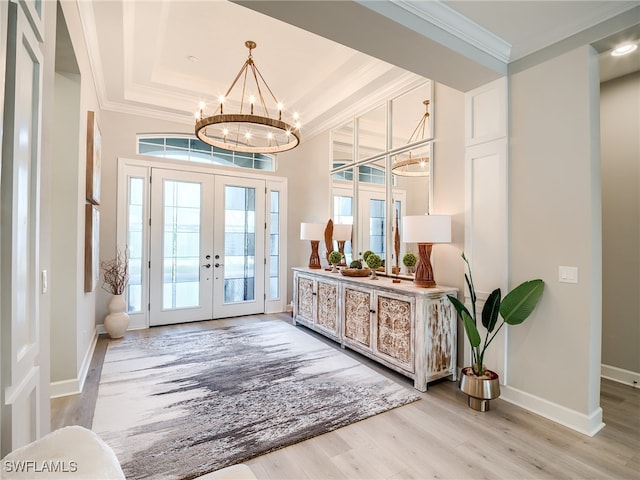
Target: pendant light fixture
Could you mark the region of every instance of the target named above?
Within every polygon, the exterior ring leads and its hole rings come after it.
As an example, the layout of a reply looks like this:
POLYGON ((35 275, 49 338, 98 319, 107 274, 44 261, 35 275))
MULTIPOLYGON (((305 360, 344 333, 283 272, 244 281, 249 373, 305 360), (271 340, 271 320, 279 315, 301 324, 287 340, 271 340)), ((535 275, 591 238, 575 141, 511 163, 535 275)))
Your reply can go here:
MULTIPOLYGON (((429 175, 429 165, 430 159, 428 155, 420 154, 415 158, 409 149, 407 158, 397 160, 392 163, 392 174, 407 177, 420 177, 429 175)), ((426 109, 424 114, 408 140, 407 145, 409 145, 425 138, 425 133, 428 117, 429 119, 429 100, 423 100, 426 109)))

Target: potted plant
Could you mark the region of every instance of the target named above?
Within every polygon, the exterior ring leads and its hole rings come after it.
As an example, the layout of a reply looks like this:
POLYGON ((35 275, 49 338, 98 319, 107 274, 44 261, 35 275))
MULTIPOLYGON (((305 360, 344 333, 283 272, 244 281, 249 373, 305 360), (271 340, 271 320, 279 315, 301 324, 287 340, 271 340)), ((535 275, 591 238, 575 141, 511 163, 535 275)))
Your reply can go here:
POLYGON ((369 277, 373 280, 377 280, 377 276, 376 271, 382 264, 382 260, 380 256, 372 252, 367 255, 365 262, 371 271, 371 276, 369 277))
POLYGON ((336 273, 339 272, 337 265, 341 263, 343 258, 343 255, 338 251, 333 250, 330 254, 329 253, 328 259, 330 263, 331 263, 333 267, 331 271, 332 273, 336 273))
POLYGON ((417 262, 417 258, 415 254, 411 253, 406 253, 403 257, 402 261, 405 266, 406 268, 407 266, 407 273, 409 274, 413 273, 413 268, 416 264, 417 262))
POLYGON ((480 411, 489 411, 489 400, 499 397, 499 379, 496 373, 487 369, 483 362, 487 349, 504 324, 515 325, 521 324, 533 311, 543 293, 544 283, 541 279, 530 280, 522 283, 501 298, 501 290, 497 287, 488 297, 481 312, 481 322, 486 330, 483 341, 477 326, 476 295, 470 265, 463 251, 462 258, 466 264, 468 273, 464 273, 471 300, 471 312, 454 296, 448 295, 463 323, 465 331, 471 347, 472 365, 462 369, 460 380, 460 389, 469 396, 468 401, 470 407, 480 411))
POLYGON ((129 317, 126 311, 126 304, 124 298, 125 290, 129 280, 128 269, 128 257, 126 248, 123 250, 117 250, 115 258, 101 262, 101 268, 103 272, 103 283, 102 288, 113 295, 109 302, 108 307, 110 312, 105 318, 104 325, 107 332, 111 338, 121 338, 127 329, 129 324, 129 317))

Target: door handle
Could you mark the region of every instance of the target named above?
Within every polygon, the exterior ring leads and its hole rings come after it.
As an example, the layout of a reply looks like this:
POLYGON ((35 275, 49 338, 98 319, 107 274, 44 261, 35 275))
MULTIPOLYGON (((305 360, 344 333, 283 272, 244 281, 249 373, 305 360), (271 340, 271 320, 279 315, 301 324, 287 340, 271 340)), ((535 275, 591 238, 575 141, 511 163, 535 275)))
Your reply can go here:
POLYGON ((220 268, 218 267, 225 265, 223 264, 217 263, 216 262, 214 266, 217 268, 220 268))
POLYGON ((210 268, 211 266, 211 264, 209 263, 201 266, 205 268, 210 268))

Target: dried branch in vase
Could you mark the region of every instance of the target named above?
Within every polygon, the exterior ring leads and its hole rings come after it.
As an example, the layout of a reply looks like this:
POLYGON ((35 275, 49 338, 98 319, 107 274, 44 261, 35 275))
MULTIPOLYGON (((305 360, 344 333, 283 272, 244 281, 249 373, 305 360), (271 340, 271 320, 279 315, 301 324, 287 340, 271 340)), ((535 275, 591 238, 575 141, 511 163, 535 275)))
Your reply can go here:
POLYGON ((127 285, 129 279, 128 270, 128 260, 127 247, 123 250, 117 250, 115 259, 113 259, 101 262, 101 268, 103 271, 103 283, 102 288, 106 291, 114 295, 119 295, 123 294, 127 285))

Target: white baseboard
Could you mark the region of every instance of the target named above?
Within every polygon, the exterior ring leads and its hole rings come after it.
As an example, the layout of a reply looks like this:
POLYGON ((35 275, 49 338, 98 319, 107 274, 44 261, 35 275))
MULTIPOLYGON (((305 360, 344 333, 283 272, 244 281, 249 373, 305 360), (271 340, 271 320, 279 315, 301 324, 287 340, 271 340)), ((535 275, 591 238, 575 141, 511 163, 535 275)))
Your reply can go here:
POLYGON ((612 366, 601 364, 601 377, 607 379, 631 386, 635 388, 640 388, 640 373, 627 370, 612 366))
POLYGON ((82 392, 87 375, 89 371, 91 362, 97 342, 98 335, 97 328, 94 332, 92 339, 85 353, 83 360, 76 378, 69 379, 50 383, 50 398, 58 398, 78 394, 82 392))
POLYGON ((77 394, 81 392, 79 385, 78 378, 66 380, 53 382, 50 383, 50 398, 57 398, 77 394))
POLYGON ((592 437, 606 425, 602 421, 602 409, 599 407, 589 415, 584 414, 541 398, 511 387, 501 385, 501 393, 500 398, 567 427, 589 436, 592 437))
MULTIPOLYGON (((137 330, 150 328, 146 321, 142 316, 138 316, 135 318, 130 318, 130 322, 127 331, 137 330)), ((98 335, 103 334, 108 334, 103 324, 98 324, 96 327, 97 333, 98 335)))

